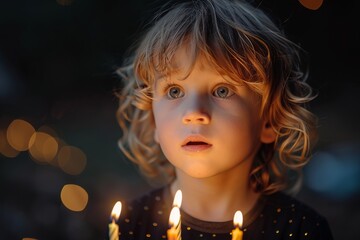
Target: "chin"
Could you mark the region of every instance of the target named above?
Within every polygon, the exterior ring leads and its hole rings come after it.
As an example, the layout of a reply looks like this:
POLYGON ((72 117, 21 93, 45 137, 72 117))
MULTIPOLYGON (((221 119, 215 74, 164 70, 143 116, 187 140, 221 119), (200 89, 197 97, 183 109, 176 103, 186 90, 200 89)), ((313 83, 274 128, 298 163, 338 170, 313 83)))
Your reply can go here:
POLYGON ((217 175, 215 172, 205 168, 205 169, 200 168, 202 167, 197 167, 196 166, 189 168, 185 169, 181 169, 186 175, 193 178, 202 179, 211 177, 217 175))

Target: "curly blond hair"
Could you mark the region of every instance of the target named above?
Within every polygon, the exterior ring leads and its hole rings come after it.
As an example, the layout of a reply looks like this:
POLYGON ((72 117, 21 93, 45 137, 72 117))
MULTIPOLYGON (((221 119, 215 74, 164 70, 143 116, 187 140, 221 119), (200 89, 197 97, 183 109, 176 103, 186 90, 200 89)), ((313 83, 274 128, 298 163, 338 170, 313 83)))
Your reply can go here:
POLYGON ((189 71, 200 54, 206 57, 210 63, 227 74, 234 81, 246 85, 261 97, 261 115, 266 117, 277 135, 275 143, 263 144, 258 153, 249 177, 255 190, 267 194, 282 190, 295 190, 300 186, 302 167, 308 162, 316 135, 316 118, 305 105, 315 97, 311 87, 306 83, 307 75, 302 66, 301 55, 303 51, 298 45, 289 40, 272 19, 260 9, 246 2, 226 0, 194 0, 181 3, 169 5, 158 12, 152 24, 138 44, 132 57, 117 71, 123 80, 124 86, 118 93, 120 103, 117 113, 118 122, 122 130, 122 136, 119 142, 119 147, 129 159, 138 165, 143 173, 151 178, 160 177, 165 184, 171 181, 175 178, 174 170, 161 151, 160 147, 154 140, 154 122, 152 110, 152 88, 158 74, 168 74, 175 52, 182 46, 186 44, 189 56, 189 71))

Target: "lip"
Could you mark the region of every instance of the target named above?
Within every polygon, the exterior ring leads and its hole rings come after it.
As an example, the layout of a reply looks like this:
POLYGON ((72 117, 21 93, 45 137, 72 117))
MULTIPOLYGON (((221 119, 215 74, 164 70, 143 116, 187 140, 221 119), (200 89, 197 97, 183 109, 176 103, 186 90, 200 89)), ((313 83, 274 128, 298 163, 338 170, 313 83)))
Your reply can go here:
POLYGON ((183 142, 181 146, 185 151, 194 152, 198 152, 206 150, 212 147, 212 146, 206 138, 200 135, 190 135, 192 136, 188 136, 183 142))

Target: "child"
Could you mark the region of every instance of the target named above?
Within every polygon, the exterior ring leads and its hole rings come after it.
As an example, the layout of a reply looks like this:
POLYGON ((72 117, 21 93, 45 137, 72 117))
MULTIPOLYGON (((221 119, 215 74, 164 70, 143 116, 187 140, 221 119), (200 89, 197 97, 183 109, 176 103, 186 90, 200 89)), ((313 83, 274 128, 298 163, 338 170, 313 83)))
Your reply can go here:
POLYGON ((332 235, 326 220, 312 209, 284 193, 285 190, 293 190, 299 187, 301 168, 308 162, 315 135, 316 117, 305 108, 305 104, 314 98, 311 89, 305 81, 307 75, 302 72, 300 58, 301 49, 289 40, 262 11, 245 2, 232 0, 195 0, 170 4, 157 15, 153 24, 139 44, 130 62, 118 71, 126 84, 119 94, 120 104, 117 115, 123 135, 119 142, 120 147, 127 157, 138 165, 142 172, 152 179, 159 179, 163 185, 133 201, 125 203, 120 218, 120 239, 166 239, 169 217, 175 192, 180 189, 183 195, 181 209, 182 240, 207 239, 231 239, 234 213, 239 209, 244 215, 243 227, 244 240, 273 239, 310 239, 317 240, 332 239, 332 235))

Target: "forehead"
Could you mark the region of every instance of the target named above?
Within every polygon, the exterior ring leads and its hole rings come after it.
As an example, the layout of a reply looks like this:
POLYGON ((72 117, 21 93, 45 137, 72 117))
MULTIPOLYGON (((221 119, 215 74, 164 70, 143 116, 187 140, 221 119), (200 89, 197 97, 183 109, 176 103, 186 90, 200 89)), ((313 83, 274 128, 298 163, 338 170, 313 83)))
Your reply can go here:
POLYGON ((225 72, 221 69, 220 69, 218 65, 214 63, 208 55, 208 54, 193 49, 187 45, 184 44, 177 49, 168 61, 168 65, 163 72, 158 72, 159 76, 164 77, 171 75, 176 74, 184 75, 184 77, 188 75, 193 71, 207 72, 219 75, 225 75, 225 72))
POLYGON ((203 74, 215 76, 213 75, 221 76, 222 80, 235 85, 244 85, 244 76, 235 70, 233 65, 229 65, 228 58, 223 54, 215 49, 210 50, 209 48, 199 46, 198 44, 188 39, 179 43, 177 47, 173 49, 164 49, 164 51, 157 52, 152 59, 151 63, 154 76, 148 83, 150 86, 156 84, 157 81, 162 80, 168 81, 169 80, 175 80, 174 77, 178 80, 184 80, 192 73, 197 72, 203 74), (217 52, 216 56, 213 51, 217 52))

